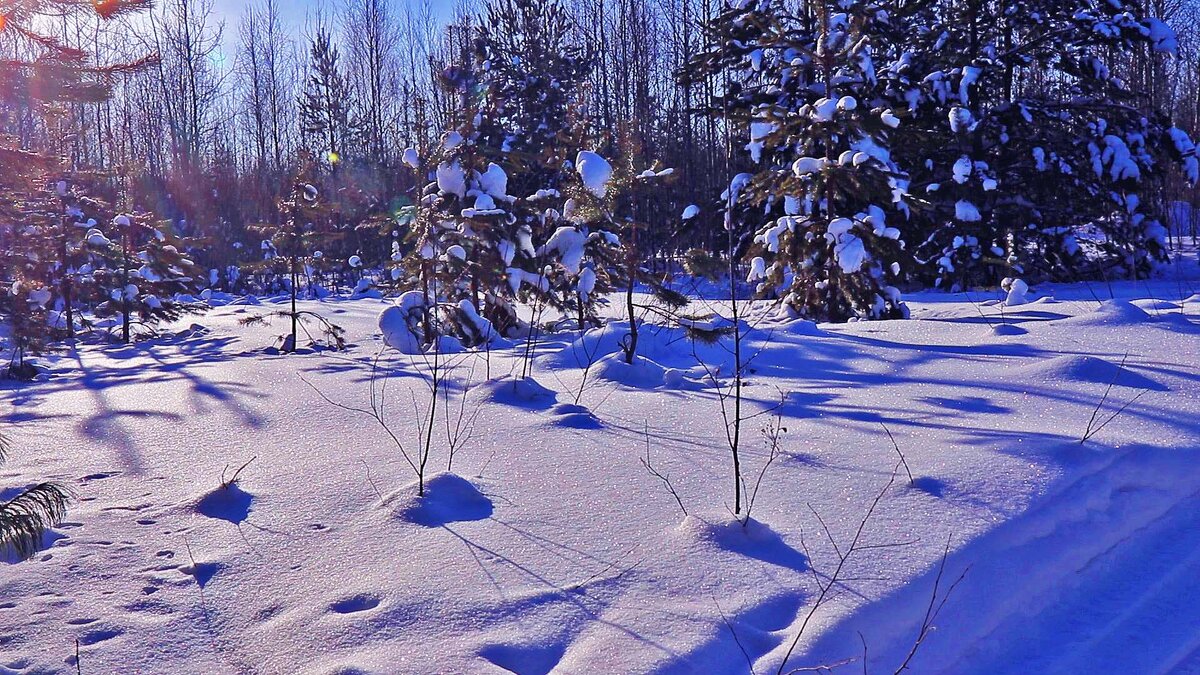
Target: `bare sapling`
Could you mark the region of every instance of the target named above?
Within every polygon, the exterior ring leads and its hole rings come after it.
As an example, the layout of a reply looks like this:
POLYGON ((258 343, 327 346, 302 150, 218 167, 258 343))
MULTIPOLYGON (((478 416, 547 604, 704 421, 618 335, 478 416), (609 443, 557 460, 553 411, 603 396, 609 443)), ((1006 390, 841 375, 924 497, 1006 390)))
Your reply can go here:
POLYGON ((743 486, 743 491, 747 495, 745 513, 740 519, 744 528, 750 522, 755 504, 764 480, 770 468, 783 453, 781 439, 788 431, 787 427, 783 425, 782 413, 778 412, 782 405, 782 399, 787 395, 781 394, 781 405, 776 407, 776 411, 771 418, 760 430, 764 447, 766 451, 766 458, 752 487, 743 486))
MULTIPOLYGON (((327 403, 339 409, 369 417, 385 433, 418 480, 418 494, 424 496, 425 463, 421 463, 410 445, 406 445, 388 419, 388 384, 392 367, 387 365, 388 374, 381 373, 381 361, 386 350, 381 350, 370 363, 371 372, 368 383, 368 406, 364 408, 344 404, 333 400, 314 384, 302 377, 302 381, 327 403)), ((421 447, 420 435, 417 446, 421 447)))
POLYGON ((1079 444, 1084 444, 1112 422, 1143 396, 1148 393, 1150 389, 1143 389, 1128 401, 1120 406, 1105 418, 1102 414, 1102 410, 1125 367, 1130 353, 1126 352, 1108 385, 1101 399, 1093 410, 1079 444))
POLYGON ((669 475, 661 472, 653 463, 651 456, 651 446, 649 430, 647 421, 644 428, 645 446, 645 457, 638 459, 649 474, 660 481, 668 492, 674 499, 682 512, 685 516, 689 515, 688 511, 681 497, 674 486, 669 475))
POLYGON ((258 456, 254 456, 241 465, 234 472, 227 480, 226 475, 231 465, 226 464, 221 473, 220 485, 221 489, 226 490, 236 486, 239 478, 243 470, 256 460, 258 456))
POLYGON ((856 555, 868 550, 909 545, 914 542, 887 544, 870 544, 865 541, 864 536, 868 525, 886 495, 895 483, 900 467, 898 462, 892 472, 889 479, 870 504, 860 521, 852 538, 847 546, 840 546, 819 513, 809 505, 810 510, 819 524, 835 555, 835 563, 831 573, 820 572, 805 540, 801 537, 801 545, 809 562, 808 566, 818 590, 816 598, 803 620, 799 628, 789 645, 775 675, 784 675, 789 661, 815 615, 831 598, 834 590, 843 580, 848 564, 856 555))
POLYGON ((470 402, 470 395, 474 388, 476 361, 472 362, 471 368, 458 387, 446 383, 441 387, 443 400, 442 406, 447 456, 447 471, 452 471, 456 453, 473 438, 476 423, 482 407, 482 401, 470 402))

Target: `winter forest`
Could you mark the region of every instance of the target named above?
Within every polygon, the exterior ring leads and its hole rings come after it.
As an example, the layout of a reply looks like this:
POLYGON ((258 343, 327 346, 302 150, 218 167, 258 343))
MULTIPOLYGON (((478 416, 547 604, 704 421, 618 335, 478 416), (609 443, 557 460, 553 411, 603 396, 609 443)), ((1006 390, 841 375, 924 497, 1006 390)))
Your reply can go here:
POLYGON ((521 673, 1200 673, 1200 1, 1175 0, 0 0, 0 351, 0 673, 521 673))

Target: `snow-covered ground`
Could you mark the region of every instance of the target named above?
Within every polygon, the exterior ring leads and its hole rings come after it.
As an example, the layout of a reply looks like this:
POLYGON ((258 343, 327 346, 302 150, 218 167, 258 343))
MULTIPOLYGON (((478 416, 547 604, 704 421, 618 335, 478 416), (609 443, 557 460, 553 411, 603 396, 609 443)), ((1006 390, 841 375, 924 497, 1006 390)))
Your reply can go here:
MULTIPOLYGON (((184 322, 176 333, 133 346, 86 346, 50 359, 52 377, 31 385, 5 384, 3 417, 17 449, 0 471, 0 488, 58 479, 78 492, 67 520, 33 559, 0 567, 0 673, 74 672, 77 639, 82 673, 749 673, 773 673, 807 621, 787 670, 828 664, 859 673, 865 643, 869 672, 893 672, 916 641, 948 538, 941 591, 966 571, 910 665, 917 673, 1200 672, 1200 286, 1193 272, 1149 283, 1037 288, 1030 305, 1002 307, 996 294, 910 296, 915 320, 816 327, 801 322, 761 324, 750 334, 749 412, 780 405, 783 455, 765 473, 747 529, 731 519, 732 479, 719 402, 696 357, 728 374, 730 357, 723 345, 696 344, 677 328, 646 327, 640 346, 648 361, 632 371, 611 357, 584 371, 579 362, 616 351, 624 332, 619 323, 589 336, 553 335, 541 343, 530 383, 514 389, 524 346, 451 358, 450 394, 436 417, 425 500, 415 498, 415 476, 386 431, 356 408, 369 408, 372 373, 390 430, 414 457, 428 395, 425 360, 381 352, 378 299, 307 303, 347 329, 347 353, 263 354, 282 326, 243 328, 237 320, 264 307, 227 306, 184 322), (883 425, 894 435, 916 480, 901 469, 881 499, 830 598, 811 611, 866 512, 899 461, 883 425), (445 411, 473 425, 447 470, 445 411), (689 516, 643 463, 648 448, 654 469, 669 478, 689 516), (253 457, 230 489, 220 483, 253 457), (1127 406, 1085 444, 1080 438, 1127 406)), ((746 422, 743 454, 752 487, 769 452, 759 431, 774 418, 766 413, 746 422)))

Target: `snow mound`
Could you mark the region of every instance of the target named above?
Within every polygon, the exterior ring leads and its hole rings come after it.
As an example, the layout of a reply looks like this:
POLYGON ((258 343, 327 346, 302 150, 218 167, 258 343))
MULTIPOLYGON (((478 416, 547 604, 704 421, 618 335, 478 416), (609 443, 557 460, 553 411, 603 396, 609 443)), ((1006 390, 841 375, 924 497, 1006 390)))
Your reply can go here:
POLYGON ((456 474, 442 472, 426 477, 424 495, 419 495, 417 482, 412 483, 384 498, 382 505, 402 521, 429 527, 439 527, 450 523, 485 520, 493 514, 493 503, 470 482, 456 474))
POLYGON ((521 408, 533 410, 547 410, 557 403, 557 392, 542 385, 532 378, 521 378, 509 376, 505 376, 483 383, 480 387, 486 401, 521 408))
POLYGON ((1020 367, 1016 370, 1026 379, 1054 384, 1060 384, 1064 382, 1106 385, 1110 383, 1119 386, 1141 389, 1164 390, 1163 386, 1147 377, 1132 371, 1127 367, 1107 360, 1091 356, 1075 355, 1065 355, 1046 360, 1040 363, 1020 367))
POLYGON ((568 403, 563 403, 554 406, 549 410, 550 414, 555 416, 553 424, 560 427, 578 429, 598 429, 604 426, 586 406, 568 403))
POLYGON ((1015 324, 1006 323, 1002 323, 993 326, 991 330, 994 335, 999 336, 1020 336, 1028 334, 1028 330, 1015 324))
MULTIPOLYGON (((584 368, 596 363, 604 357, 621 352, 622 343, 626 340, 629 333, 629 324, 623 321, 610 323, 602 328, 590 330, 558 351, 539 357, 539 362, 547 368, 562 369, 584 368)), ((638 346, 639 356, 648 356, 657 361, 662 361, 669 357, 678 355, 681 349, 678 341, 679 333, 678 329, 656 328, 656 329, 640 331, 638 346)), ((688 347, 681 348, 686 353, 688 347)))
POLYGON ((1061 320, 1059 323, 1080 326, 1119 326, 1134 325, 1150 321, 1152 317, 1146 311, 1126 300, 1110 300, 1104 302, 1092 313, 1061 320))
POLYGON ((689 515, 672 531, 672 536, 688 548, 700 547, 713 548, 735 553, 799 572, 806 571, 808 564, 806 556, 783 540, 781 536, 765 524, 751 518, 745 524, 727 513, 710 516, 689 515))
POLYGON ((203 496, 196 502, 195 509, 197 513, 214 519, 225 520, 238 525, 247 519, 253 502, 253 495, 243 490, 236 484, 232 484, 226 487, 219 487, 203 496))
POLYGON ((667 369, 651 360, 641 356, 634 357, 632 364, 626 363, 624 353, 615 353, 604 357, 596 362, 593 370, 594 376, 597 380, 608 381, 635 388, 656 388, 664 385, 667 369))
POLYGON ((1149 313, 1177 312, 1183 307, 1180 303, 1156 299, 1144 299, 1140 300, 1133 300, 1131 304, 1149 313))
POLYGON ((816 323, 810 320, 802 319, 796 319, 783 324, 779 327, 779 331, 790 335, 803 336, 822 336, 826 335, 825 331, 821 330, 816 323))

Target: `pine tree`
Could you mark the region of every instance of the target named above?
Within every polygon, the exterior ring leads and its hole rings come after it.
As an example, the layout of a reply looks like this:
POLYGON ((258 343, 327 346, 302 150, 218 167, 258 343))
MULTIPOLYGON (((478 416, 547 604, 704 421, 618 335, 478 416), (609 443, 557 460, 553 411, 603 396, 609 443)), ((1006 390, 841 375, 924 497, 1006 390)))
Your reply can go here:
POLYGON ((896 147, 912 171, 916 227, 918 232, 916 279, 951 289, 995 284, 1005 275, 1069 281, 1118 273, 1145 276, 1165 257, 1165 234, 1147 194, 1174 161, 1195 181, 1197 166, 1192 141, 1158 112, 1144 110, 1143 97, 1113 72, 1123 56, 1145 51, 1173 52, 1174 35, 1158 20, 1141 18, 1134 3, 1105 0, 1071 4, 1039 0, 1002 4, 972 1, 933 3, 921 29, 907 32, 905 58, 888 67, 893 100, 905 119, 896 147))
POLYGON ((886 106, 878 105, 883 90, 874 67, 873 50, 878 37, 892 32, 894 23, 904 21, 904 11, 873 2, 812 3, 807 13, 791 14, 786 3, 769 0, 748 0, 725 10, 708 25, 710 49, 692 60, 693 69, 725 78, 724 92, 709 110, 736 128, 748 131, 751 169, 734 177, 724 196, 730 255, 739 250, 742 227, 752 226, 750 281, 757 282, 759 295, 779 297, 797 315, 821 321, 843 321, 853 318, 900 318, 907 313, 893 284, 899 277, 903 246, 898 226, 906 216, 906 179, 887 149, 896 118, 886 106))
MULTIPOLYGON (((0 294, 0 305, 10 325, 11 354, 8 375, 20 379, 33 379, 38 371, 26 358, 45 352, 51 337, 48 308, 53 295, 48 283, 53 262, 51 241, 46 234, 55 217, 53 201, 46 190, 35 188, 35 179, 11 170, 0 172, 0 213, 4 221, 0 228, 0 265, 4 273, 4 285, 0 294)), ((24 167, 36 166, 41 159, 28 153, 1 151, 0 155, 25 162, 24 167)))
MULTIPOLYGON (((591 66, 591 57, 574 33, 569 14, 560 0, 495 0, 488 5, 487 19, 468 55, 468 62, 447 70, 444 85, 460 101, 459 123, 430 158, 406 157, 410 166, 433 166, 435 178, 416 207, 417 218, 408 274, 426 294, 424 306, 435 309, 425 324, 449 327, 470 346, 493 332, 510 336, 541 330, 539 325, 526 326, 518 317, 515 304, 522 301, 534 307, 535 325, 545 309, 556 311, 584 326, 596 323, 595 306, 617 280, 627 278, 627 261, 615 232, 618 185, 612 184, 612 166, 592 149, 604 143, 587 141, 588 118, 581 112, 580 87, 591 66), (602 180, 587 180, 591 169, 604 173, 602 180)), ((644 279, 647 275, 637 268, 634 277, 644 279)))
MULTIPOLYGON (((66 514, 67 505, 72 496, 70 490, 61 484, 53 482, 44 482, 21 491, 13 497, 0 503, 0 559, 12 557, 25 559, 41 548, 46 530, 58 524, 66 514)), ((11 446, 7 437, 0 435, 0 464, 6 460, 11 446)))
POLYGON ((300 122, 307 146, 311 153, 335 173, 353 142, 355 131, 351 111, 351 96, 342 68, 340 53, 332 43, 328 29, 319 25, 311 41, 307 80, 299 102, 300 122))
POLYGON ((300 308, 298 304, 302 285, 313 292, 312 278, 315 272, 330 265, 320 246, 341 237, 333 225, 332 200, 322 194, 316 186, 316 163, 309 154, 301 153, 299 168, 294 176, 290 193, 277 205, 280 215, 278 223, 259 226, 254 230, 267 237, 262 241, 263 260, 246 266, 251 273, 268 273, 283 276, 289 299, 289 308, 269 315, 253 316, 243 320, 244 325, 270 322, 272 316, 285 318, 289 323, 289 332, 281 337, 281 351, 288 353, 295 352, 299 345, 299 332, 303 329, 313 345, 337 349, 345 348, 344 330, 317 312, 300 308), (320 338, 311 334, 306 325, 311 319, 319 325, 320 338))
POLYGON ((97 195, 102 193, 111 176, 99 172, 65 171, 52 184, 58 208, 43 231, 55 253, 47 282, 53 294, 49 323, 55 332, 69 339, 75 338, 77 327, 91 327, 85 312, 104 298, 96 284, 95 270, 104 268, 107 261, 106 247, 110 243, 100 230, 99 221, 111 221, 114 215, 111 203, 97 195))
POLYGON ((188 293, 198 290, 204 279, 204 271, 183 253, 186 243, 170 233, 165 223, 154 223, 151 214, 125 213, 114 217, 107 234, 97 228, 88 229, 87 242, 91 250, 104 252, 104 263, 95 262, 91 271, 93 282, 105 298, 95 308, 96 317, 116 319, 119 323, 121 341, 127 344, 140 333, 153 335, 158 323, 175 320, 186 314, 201 309, 198 305, 185 299, 188 293))
MULTIPOLYGON (((70 287, 60 282, 71 273, 68 249, 70 242, 66 195, 60 193, 58 176, 74 173, 59 160, 26 149, 15 136, 0 135, 0 215, 5 223, 0 234, 0 270, 4 284, 3 310, 12 325, 13 356, 9 373, 27 379, 37 373, 24 357, 41 352, 48 346, 57 320, 50 307, 55 295, 70 287)), ((105 0, 86 4, 71 0, 13 0, 4 4, 0 30, 12 41, 19 56, 6 58, 0 68, 0 101, 11 107, 0 111, 0 124, 10 125, 9 115, 30 115, 48 127, 69 105, 102 102, 111 96, 112 75, 140 68, 148 60, 103 66, 92 63, 86 51, 69 47, 48 31, 47 17, 66 17, 76 13, 95 12, 105 18, 128 15, 149 7, 147 0, 105 0)), ((74 325, 66 326, 69 335, 74 325)))
MULTIPOLYGON (((565 225, 563 187, 571 174, 569 134, 576 89, 587 70, 588 58, 572 41, 568 15, 559 0, 496 0, 488 5, 487 21, 464 61, 444 74, 444 87, 459 100, 458 123, 426 163, 435 168, 435 180, 424 193, 410 267, 422 288, 430 288, 437 304, 453 314, 465 301, 473 310, 458 323, 469 326, 473 315, 483 316, 500 335, 513 335, 525 330, 513 303, 521 301, 564 309, 561 278, 572 266, 554 265, 562 237, 551 246, 538 246, 565 225)), ((460 337, 475 340, 468 328, 460 337)))

